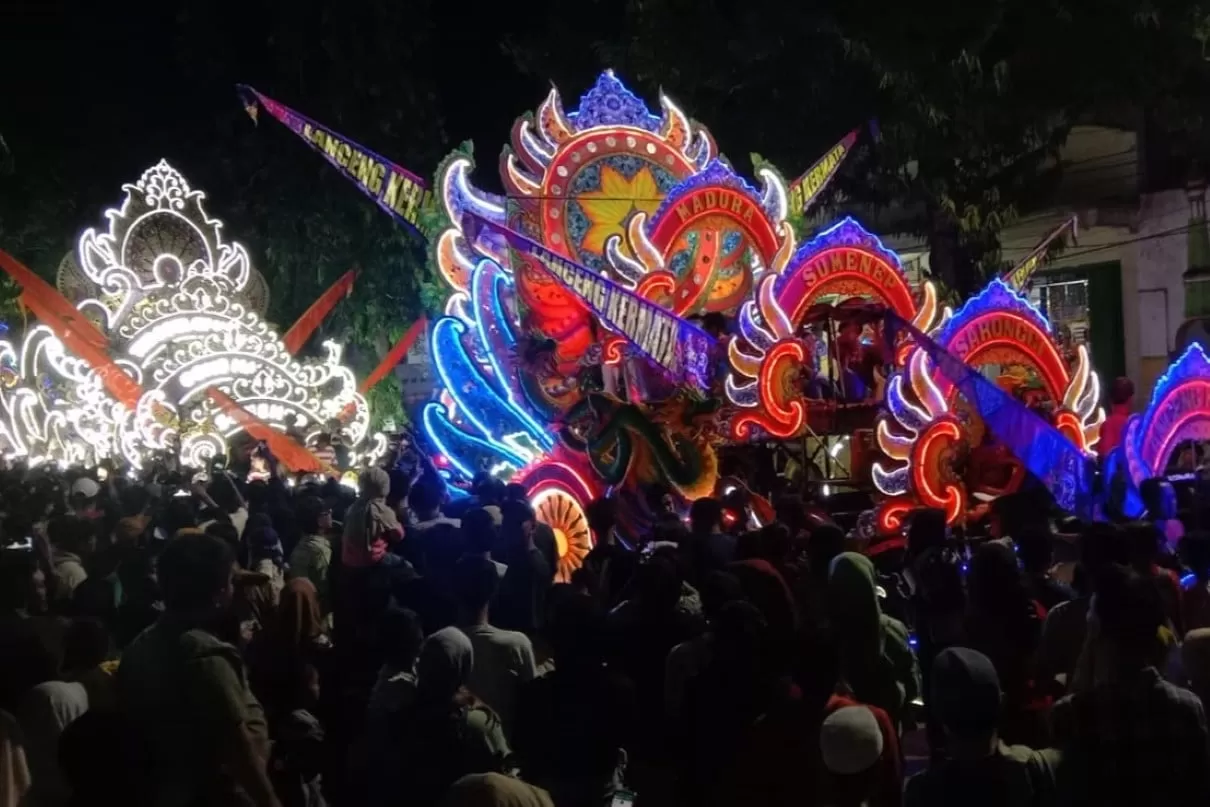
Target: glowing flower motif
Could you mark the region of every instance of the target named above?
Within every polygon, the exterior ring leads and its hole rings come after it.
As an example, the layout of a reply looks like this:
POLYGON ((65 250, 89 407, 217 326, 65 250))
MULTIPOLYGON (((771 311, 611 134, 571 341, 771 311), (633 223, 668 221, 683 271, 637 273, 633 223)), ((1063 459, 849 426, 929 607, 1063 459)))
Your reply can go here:
POLYGON ((601 253, 609 236, 622 234, 627 220, 635 208, 650 215, 657 209, 662 198, 654 178, 647 167, 640 168, 630 180, 609 165, 602 165, 600 171, 600 189, 582 193, 576 199, 591 224, 582 241, 581 248, 586 251, 601 253))

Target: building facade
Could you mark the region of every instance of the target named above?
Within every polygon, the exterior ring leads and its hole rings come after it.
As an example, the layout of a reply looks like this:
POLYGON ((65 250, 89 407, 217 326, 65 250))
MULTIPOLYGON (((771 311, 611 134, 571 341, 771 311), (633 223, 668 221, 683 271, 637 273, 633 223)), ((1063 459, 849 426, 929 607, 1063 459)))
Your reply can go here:
MULTIPOLYGON (((1197 194, 1183 187, 1147 190, 1138 135, 1132 131, 1095 126, 1076 126, 1061 152, 1063 176, 1050 208, 1024 214, 1001 235, 1003 261, 1016 262, 1028 255, 1042 239, 1074 214, 1078 221, 1078 237, 1035 275, 1027 291, 1031 299, 1074 344, 1087 343, 1103 383, 1125 374, 1140 392, 1150 390, 1189 329, 1180 329, 1189 316, 1186 287, 1196 290, 1197 275, 1188 277, 1191 265, 1207 262, 1197 256, 1207 251, 1205 222, 1196 220, 1197 194)), ((927 270, 928 250, 918 239, 892 237, 887 240, 907 261, 927 270)), ((1141 407, 1147 395, 1137 394, 1135 403, 1141 407)))

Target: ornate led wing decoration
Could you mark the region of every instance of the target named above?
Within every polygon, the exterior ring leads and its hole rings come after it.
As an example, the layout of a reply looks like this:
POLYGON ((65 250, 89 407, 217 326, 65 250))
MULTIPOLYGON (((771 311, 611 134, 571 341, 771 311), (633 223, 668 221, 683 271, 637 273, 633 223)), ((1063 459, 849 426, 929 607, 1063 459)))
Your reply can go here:
MULTIPOLYGON (((984 444, 985 428, 978 413, 936 369, 923 349, 912 347, 905 371, 892 376, 886 389, 887 412, 879 420, 876 436, 879 447, 889 458, 888 464, 874 464, 875 487, 889 497, 880 510, 879 524, 886 531, 897 529, 903 513, 920 506, 942 508, 951 524, 964 519, 973 497, 994 467, 983 468, 996 460, 972 456, 984 444)), ((932 333, 933 340, 970 367, 1000 366, 1000 387, 1024 400, 1048 401, 1053 408, 1050 416, 1056 429, 1082 451, 1090 454, 1097 440, 1105 412, 1099 407, 1100 385, 1084 345, 1077 349, 1075 368, 1068 368, 1052 335, 1050 323, 1042 313, 1000 280, 995 280, 932 333)))
POLYGON ((804 373, 813 374, 815 362, 799 332, 814 306, 821 301, 860 297, 892 309, 922 330, 927 332, 938 318, 937 294, 932 282, 923 283, 917 300, 895 254, 852 219, 845 218, 796 250, 779 273, 768 273, 759 279, 754 297, 741 306, 738 317, 739 335, 728 345, 732 375, 727 379, 726 396, 742 411, 732 422, 732 436, 748 440, 756 426, 760 433, 783 439, 801 432, 806 422, 807 403, 803 391, 804 373))
POLYGON ((92 368, 71 354, 44 326, 31 329, 19 352, 0 346, 0 356, 13 355, 20 380, 8 390, 0 390, 0 404, 9 420, 5 449, 10 455, 73 462, 121 455, 139 468, 146 453, 179 445, 182 461, 196 466, 226 451, 226 441, 241 427, 216 409, 204 391, 214 385, 272 427, 312 440, 342 414, 353 413, 344 424, 354 456, 385 448, 385 438, 368 435, 369 412, 351 371, 341 363, 340 347, 328 342, 323 360, 302 362, 294 360, 257 311, 268 296, 242 245, 222 239, 222 223, 205 214, 202 195, 163 160, 126 187, 123 203, 106 214, 110 226, 104 231, 88 229, 79 240, 78 275, 71 267, 61 273, 73 288, 86 285, 96 290, 95 296, 77 301, 79 309, 98 316, 116 363, 143 387, 144 394, 132 411, 110 399, 92 368))

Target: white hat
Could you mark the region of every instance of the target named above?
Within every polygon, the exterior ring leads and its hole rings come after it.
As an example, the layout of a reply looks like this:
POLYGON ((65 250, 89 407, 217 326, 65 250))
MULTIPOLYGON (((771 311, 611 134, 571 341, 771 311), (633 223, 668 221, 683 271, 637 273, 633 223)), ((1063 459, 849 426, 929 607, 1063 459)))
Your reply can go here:
POLYGON ((869 708, 860 705, 842 707, 828 716, 822 724, 820 738, 822 756, 825 767, 831 772, 838 775, 850 775, 869 770, 880 757, 883 749, 883 738, 878 722, 869 708))
POLYGON ((72 484, 70 491, 72 495, 80 494, 87 499, 95 498, 100 493, 100 485, 94 480, 87 477, 81 477, 72 484))

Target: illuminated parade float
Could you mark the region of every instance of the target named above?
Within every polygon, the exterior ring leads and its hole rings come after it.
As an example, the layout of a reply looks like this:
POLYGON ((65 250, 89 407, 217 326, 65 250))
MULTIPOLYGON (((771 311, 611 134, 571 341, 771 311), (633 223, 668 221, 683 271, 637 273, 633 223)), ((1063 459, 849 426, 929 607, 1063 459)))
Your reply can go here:
MULTIPOLYGON (((873 483, 887 498, 879 508, 879 525, 886 533, 898 528, 903 514, 918 507, 943 508, 950 524, 964 520, 969 510, 981 501, 1018 490, 1027 471, 1007 447, 996 442, 977 411, 945 375, 937 371, 925 349, 913 348, 907 357, 905 369, 891 378, 886 390, 886 408, 879 418, 876 442, 889 461, 874 464, 873 483)), ((1099 405, 1100 384, 1084 345, 1077 348, 1073 367, 1069 367, 1046 317, 1003 281, 996 279, 930 334, 936 345, 970 368, 994 370, 997 386, 1048 420, 1079 452, 1091 456, 1105 414, 1099 405)))
MULTIPOLYGON (((880 307, 894 311, 926 331, 938 315, 936 289, 930 281, 921 285, 919 305, 895 254, 848 217, 822 233, 794 253, 781 273, 769 273, 759 278, 754 299, 745 302, 739 312, 739 338, 729 343, 728 358, 733 375, 726 382, 727 399, 742 410, 732 422, 731 436, 741 439, 751 436, 753 426, 769 437, 788 438, 801 435, 809 426, 809 413, 835 409, 840 401, 858 401, 873 406, 881 399, 880 386, 857 393, 844 389, 845 373, 838 372, 826 379, 834 394, 806 399, 821 364, 841 365, 849 358, 864 360, 862 347, 880 318, 880 307), (821 356, 825 341, 835 342, 836 350, 821 356), (870 306, 846 305, 853 302, 874 301, 870 306), (833 306, 823 300, 840 301, 833 306)), ((891 363, 898 357, 878 355, 879 363, 891 363)), ((850 374, 849 380, 862 384, 866 379, 850 374)))
MULTIPOLYGON (((719 449, 726 444, 801 438, 818 433, 839 408, 862 409, 871 428, 881 389, 854 372, 877 329, 880 310, 891 309, 924 330, 940 318, 933 284, 912 290, 896 256, 849 218, 800 246, 787 219, 789 198, 807 204, 800 182, 790 188, 767 166, 754 187, 719 157, 712 137, 664 96, 655 115, 611 73, 604 73, 570 112, 554 89, 533 115, 520 117, 500 161, 504 197, 477 190, 470 181, 471 155, 456 152, 438 173, 437 194, 448 224, 433 242, 433 262, 452 290, 444 316, 432 326, 432 355, 443 387, 439 399, 423 409, 423 427, 451 479, 465 481, 482 470, 527 483, 539 516, 556 530, 567 573, 591 547, 584 506, 609 491, 635 512, 644 510, 646 490, 667 490, 683 506, 718 490, 720 479, 719 449), (707 332, 712 314, 735 320, 735 339, 707 332)), ((820 162, 832 172, 852 138, 820 162)))
MULTIPOLYGON (((729 489, 735 480, 722 479, 721 452, 739 446, 791 442, 803 464, 849 449, 854 435, 875 430, 882 461, 859 471, 851 451, 847 483, 859 487, 871 481, 883 497, 878 525, 890 532, 914 506, 942 507, 952 523, 965 519, 975 500, 1016 490, 1026 474, 909 336, 890 337, 882 318, 892 315, 972 367, 994 368, 1000 387, 1044 416, 1082 456, 1090 453, 1100 425, 1099 384, 1083 347, 1070 367, 1043 316, 1003 281, 996 281, 954 315, 941 308, 932 282, 912 288, 895 254, 852 219, 845 218, 797 246, 788 205, 809 205, 810 195, 764 166, 754 187, 719 157, 711 136, 664 96, 656 114, 607 72, 570 112, 554 89, 533 115, 520 117, 500 161, 503 197, 473 187, 471 155, 455 152, 437 175, 437 196, 448 223, 432 244, 433 263, 452 290, 443 316, 432 328, 432 354, 442 385, 440 399, 424 407, 422 424, 450 480, 463 482, 484 471, 527 483, 539 516, 557 532, 565 576, 591 547, 585 505, 608 492, 642 525, 653 491, 672 493, 681 512, 694 499, 729 489), (733 336, 709 329, 711 315, 723 315, 733 336)), ((840 161, 835 149, 818 164, 833 172, 840 161)), ((818 167, 803 178, 820 188, 818 167)))
POLYGON ((204 212, 204 196, 163 160, 126 187, 121 205, 106 212, 107 227, 83 232, 75 255, 64 260, 58 275, 59 294, 31 279, 23 283, 23 299, 43 322, 29 329, 20 345, 0 343, 4 369, 0 400, 0 441, 7 458, 89 464, 120 457, 139 469, 153 452, 178 452, 182 464, 205 468, 211 458, 226 456, 230 439, 250 421, 308 443, 339 419, 354 448, 354 462, 385 449, 385 438, 368 435, 369 412, 351 371, 340 362, 340 346, 327 342, 323 360, 298 361, 263 319, 269 291, 240 244, 224 240, 222 223, 204 212))
POLYGON ((1195 342, 1188 347, 1155 384, 1149 403, 1144 412, 1133 415, 1128 421, 1119 446, 1110 456, 1104 472, 1114 493, 1122 498, 1122 511, 1133 518, 1142 514, 1143 504, 1139 494, 1144 481, 1173 473, 1188 473, 1196 470, 1198 463, 1194 444, 1210 440, 1210 359, 1201 345, 1195 342))
POLYGON ((692 500, 744 488, 766 494, 775 487, 735 475, 771 466, 782 453, 784 483, 792 462, 810 478, 882 494, 879 526, 891 532, 913 506, 941 506, 952 523, 965 519, 973 501, 1015 490, 1029 472, 1069 503, 1088 486, 1085 461, 1100 429, 1099 385, 1084 349, 1065 356, 1045 318, 1016 292, 1045 258, 1047 245, 1075 224, 1062 224, 1015 268, 952 316, 928 280, 913 288, 896 255, 849 217, 816 233, 796 233, 789 219, 799 220, 857 142, 860 130, 852 131, 799 179, 789 185, 769 166, 758 165, 756 186, 736 173, 719 153, 712 136, 663 95, 656 114, 607 70, 571 111, 554 88, 534 113, 519 117, 499 161, 501 196, 474 187, 470 150, 456 151, 439 167, 434 185, 436 216, 422 221, 427 190, 416 175, 247 86, 239 89, 250 115, 264 109, 320 153, 385 212, 429 239, 433 270, 451 289, 443 314, 431 327, 431 353, 441 390, 418 417, 437 464, 456 493, 482 473, 525 483, 540 518, 555 530, 564 578, 591 547, 586 504, 607 493, 618 499, 625 532, 641 533, 661 508, 684 513, 692 500), (954 381, 972 366, 989 369, 1001 383, 989 393, 954 381), (942 375, 932 364, 943 356, 952 372, 942 375))

